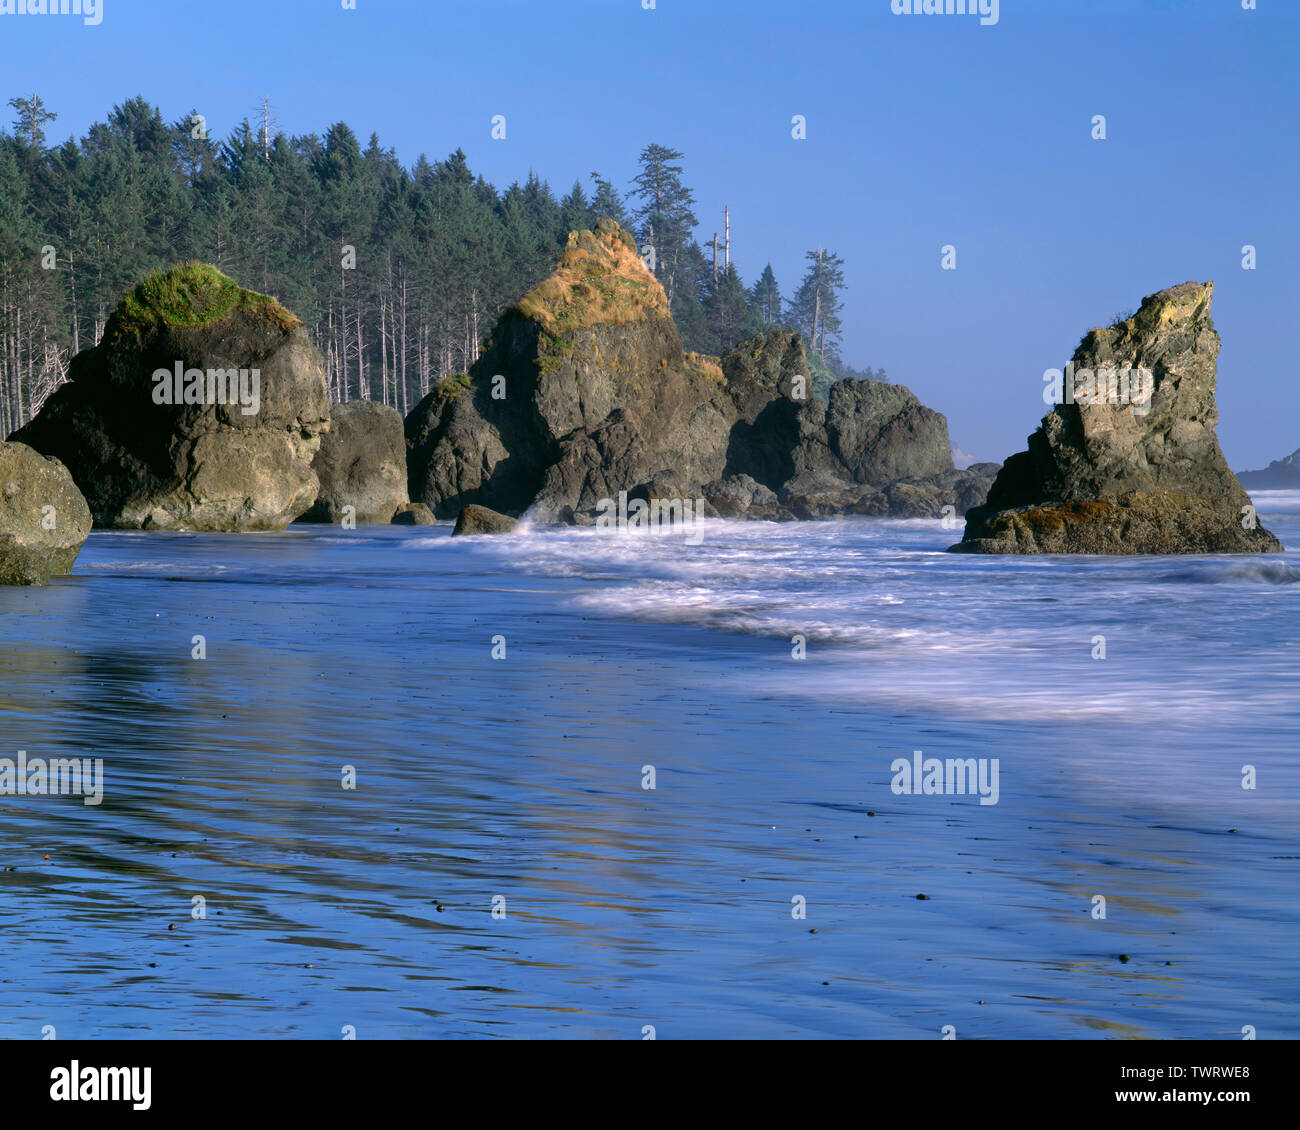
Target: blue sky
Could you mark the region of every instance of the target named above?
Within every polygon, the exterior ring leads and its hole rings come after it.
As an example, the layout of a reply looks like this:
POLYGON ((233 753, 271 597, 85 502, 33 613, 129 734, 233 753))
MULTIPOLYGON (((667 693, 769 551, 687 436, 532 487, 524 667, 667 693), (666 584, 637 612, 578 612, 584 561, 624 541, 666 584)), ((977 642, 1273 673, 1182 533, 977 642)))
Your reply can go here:
POLYGON ((748 283, 770 259, 787 294, 803 272, 803 252, 821 243, 846 260, 844 356, 853 364, 880 367, 948 417, 954 442, 979 457, 1000 460, 1020 448, 1042 414, 1042 371, 1063 365, 1086 329, 1136 307, 1143 295, 1188 279, 1216 281, 1215 318, 1224 342, 1219 371, 1220 438, 1233 468, 1261 466, 1300 446, 1295 370, 1300 334, 1297 203, 1300 3, 1263 0, 1250 12, 1237 0, 1001 0, 996 26, 968 16, 894 16, 888 0, 665 0, 647 12, 639 0, 355 0, 236 0, 204 4, 103 0, 103 23, 87 28, 75 17, 0 16, 2 99, 36 90, 60 116, 49 136, 80 135, 115 104, 140 93, 173 121, 195 106, 223 136, 266 95, 286 133, 321 133, 338 119, 396 149, 404 163, 464 148, 473 168, 501 187, 534 169, 560 191, 596 169, 625 189, 641 147, 652 141, 682 149, 706 239, 731 205, 734 255, 748 283), (957 271, 940 270, 940 247, 957 247, 957 271), (507 140, 490 139, 494 114, 507 115, 507 140), (1107 115, 1107 140, 1092 140, 1092 115, 1107 115), (1243 244, 1257 247, 1258 269, 1241 270, 1243 244), (793 115, 807 117, 807 141, 790 137, 793 115))

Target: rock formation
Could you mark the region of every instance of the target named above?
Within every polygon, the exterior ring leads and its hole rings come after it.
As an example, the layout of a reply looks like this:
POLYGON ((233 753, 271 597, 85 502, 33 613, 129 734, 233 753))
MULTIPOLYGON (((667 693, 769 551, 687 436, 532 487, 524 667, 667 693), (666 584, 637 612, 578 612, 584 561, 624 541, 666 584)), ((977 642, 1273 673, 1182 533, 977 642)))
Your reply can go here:
POLYGON ((986 504, 969 511, 963 541, 952 549, 965 552, 1134 554, 1274 551, 1282 548, 1274 536, 1256 524, 1249 497, 1228 468, 1215 435, 1218 413, 1215 398, 1216 361, 1221 343, 1211 320, 1212 283, 1189 282, 1145 298, 1135 315, 1086 335, 1072 358, 1075 403, 1059 403, 1029 439, 1028 450, 1009 458, 991 487, 986 504))
POLYGON ((408 502, 399 507, 391 519, 391 524, 398 525, 431 526, 436 524, 435 516, 425 504, 408 502))
POLYGON ((685 356, 662 288, 641 262, 632 236, 610 221, 601 221, 595 232, 573 233, 558 270, 502 316, 472 374, 446 382, 417 405, 406 421, 411 499, 427 503, 439 517, 450 517, 472 502, 518 514, 535 503, 549 515, 567 507, 587 509, 669 466, 692 478, 713 478, 721 469, 727 435, 721 372, 685 356))
POLYGON ((329 432, 324 435, 311 466, 320 483, 315 505, 298 520, 305 522, 339 522, 345 515, 345 507, 352 506, 357 524, 389 524, 400 509, 408 504, 405 446, 402 416, 394 409, 372 401, 358 400, 331 407, 329 432))
POLYGON ((471 504, 463 508, 458 517, 452 536, 511 533, 516 529, 519 523, 513 518, 498 513, 480 505, 471 504))
POLYGON ((44 457, 25 444, 0 442, 0 585, 44 585, 50 576, 68 573, 91 529, 90 508, 61 462, 44 457))
POLYGON ((1300 489, 1300 449, 1283 459, 1272 461, 1264 470, 1239 472, 1236 478, 1246 489, 1269 490, 1291 490, 1300 489))
POLYGON ((852 513, 938 515, 946 504, 963 510, 981 499, 992 477, 986 466, 959 473, 953 467, 945 417, 922 406, 906 388, 873 381, 843 381, 833 385, 829 404, 813 397, 802 337, 780 330, 742 343, 721 360, 685 354, 660 284, 643 266, 631 234, 603 219, 594 232, 573 232, 557 272, 503 316, 472 372, 444 382, 416 406, 406 421, 410 495, 446 518, 475 503, 545 522, 591 522, 601 501, 672 481, 690 498, 704 497, 719 515, 786 518, 852 513))
POLYGON ((85 496, 97 527, 216 531, 280 529, 314 504, 319 483, 310 465, 330 419, 323 361, 300 322, 271 298, 244 290, 214 268, 192 263, 147 278, 124 297, 108 320, 101 342, 73 358, 69 381, 52 394, 35 418, 11 437, 63 462, 85 496))

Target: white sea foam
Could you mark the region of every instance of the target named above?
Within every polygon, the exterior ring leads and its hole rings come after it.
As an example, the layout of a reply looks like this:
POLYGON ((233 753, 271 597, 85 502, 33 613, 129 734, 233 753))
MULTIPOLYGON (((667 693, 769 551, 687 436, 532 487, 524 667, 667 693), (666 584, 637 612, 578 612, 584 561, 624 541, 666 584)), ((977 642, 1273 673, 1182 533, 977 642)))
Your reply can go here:
POLYGON ((715 522, 699 547, 662 533, 538 529, 526 538, 482 539, 478 548, 514 571, 590 581, 568 599, 584 614, 645 623, 685 625, 768 640, 773 659, 789 655, 794 636, 805 638, 808 660, 781 670, 745 672, 769 692, 992 720, 1003 718, 1076 720, 1169 717, 1185 723, 1241 710, 1244 699, 1282 710, 1296 657, 1261 646, 1258 629, 1243 631, 1255 616, 1261 593, 1300 599, 1300 563, 1293 554, 1255 557, 1041 558, 975 558, 943 552, 955 536, 936 521, 857 521, 790 524, 715 522), (1092 659, 1095 638, 1107 639, 1107 659, 1092 659))

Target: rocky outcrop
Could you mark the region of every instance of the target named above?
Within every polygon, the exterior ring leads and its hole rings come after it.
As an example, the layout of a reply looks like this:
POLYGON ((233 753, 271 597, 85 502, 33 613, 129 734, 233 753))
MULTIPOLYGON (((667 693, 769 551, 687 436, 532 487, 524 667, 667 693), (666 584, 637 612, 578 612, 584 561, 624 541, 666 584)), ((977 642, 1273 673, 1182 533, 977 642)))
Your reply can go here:
POLYGON ((549 517, 565 507, 588 508, 670 466, 690 478, 711 479, 722 470, 727 431, 721 371, 685 356, 660 283, 644 268, 631 235, 611 221, 600 221, 596 231, 572 234, 558 271, 504 314, 471 374, 445 382, 417 405, 406 421, 411 498, 428 504, 439 517, 451 517, 471 502, 518 514, 533 505, 549 517))
POLYGON ((361 400, 332 406, 329 428, 311 465, 319 480, 319 492, 313 507, 298 520, 305 522, 338 522, 344 518, 350 505, 357 524, 389 524, 400 508, 408 504, 405 443, 402 416, 394 409, 376 402, 361 400))
POLYGON ((1077 349, 1063 384, 1063 399, 1029 439, 1028 451, 1010 457, 996 478, 985 505, 969 511, 963 541, 952 549, 963 552, 1132 554, 1277 551, 1278 540, 1256 523, 1249 497, 1228 468, 1217 441, 1216 364, 1220 343, 1211 318, 1213 283, 1188 283, 1146 297, 1137 313, 1107 328, 1091 330, 1077 349), (1076 395, 1067 393, 1071 376, 1076 395))
POLYGON ((953 469, 929 476, 901 479, 879 486, 846 483, 836 475, 825 472, 804 473, 783 487, 779 497, 781 506, 797 519, 815 519, 846 515, 901 518, 943 518, 947 508, 951 508, 951 516, 959 516, 982 503, 1001 465, 982 462, 963 470, 953 469))
POLYGON ((500 534, 513 532, 519 524, 516 519, 498 513, 482 506, 471 504, 462 509, 458 517, 452 536, 478 535, 483 534, 500 534))
POLYGON ((473 503, 547 522, 592 522, 602 502, 671 482, 718 514, 777 519, 839 513, 924 514, 981 502, 990 475, 954 471, 945 420, 900 386, 871 381, 844 381, 833 384, 829 403, 813 398, 803 339, 796 332, 778 331, 743 342, 721 360, 684 353, 660 283, 644 268, 631 235, 609 220, 593 231, 572 234, 558 271, 504 315, 471 373, 447 380, 417 405, 406 421, 410 494, 447 518, 473 503), (804 505, 810 491, 819 501, 804 505))
POLYGON ((701 495, 720 517, 730 518, 743 516, 780 518, 782 514, 776 494, 770 489, 746 474, 735 474, 704 484, 700 491, 701 495))
POLYGON ((903 479, 919 479, 954 471, 946 418, 921 404, 907 387, 869 380, 844 380, 831 384, 828 401, 810 400, 801 408, 800 442, 793 452, 794 474, 828 473, 850 482, 881 486, 903 479))
POLYGON ((1255 490, 1293 490, 1300 489, 1300 449, 1283 459, 1273 461, 1264 470, 1239 472, 1236 477, 1244 488, 1255 490))
POLYGON ((399 507, 391 519, 391 524, 398 525, 431 526, 436 524, 435 517, 428 507, 421 503, 406 503, 399 507))
POLYGON ((0 585, 44 585, 51 576, 69 573, 91 529, 91 514, 84 498, 60 461, 44 457, 25 444, 0 442, 0 585))
POLYGON ((109 319, 99 344, 73 358, 69 382, 56 389, 33 420, 11 437, 63 462, 87 500, 96 525, 101 527, 222 531, 280 529, 313 505, 319 484, 311 465, 330 417, 323 361, 300 322, 273 299, 244 290, 214 268, 191 263, 148 278, 127 294, 109 319))

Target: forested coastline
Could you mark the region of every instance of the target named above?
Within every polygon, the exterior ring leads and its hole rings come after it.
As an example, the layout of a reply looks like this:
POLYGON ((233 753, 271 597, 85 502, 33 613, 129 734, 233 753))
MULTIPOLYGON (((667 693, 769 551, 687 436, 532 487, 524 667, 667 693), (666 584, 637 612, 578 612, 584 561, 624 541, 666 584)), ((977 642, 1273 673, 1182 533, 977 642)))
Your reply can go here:
POLYGON ((718 355, 753 334, 778 326, 800 329, 808 342, 814 390, 822 394, 837 376, 885 376, 844 366, 838 353, 843 262, 821 246, 808 252, 806 276, 786 295, 768 264, 749 286, 713 239, 700 246, 694 194, 685 182, 681 152, 650 144, 639 153, 639 173, 623 192, 597 172, 577 180, 562 197, 532 172, 501 191, 471 170, 462 150, 432 163, 423 154, 409 169, 373 134, 364 148, 349 126, 337 122, 323 135, 289 136, 275 129, 270 108, 220 140, 212 136, 197 110, 171 123, 139 96, 117 106, 79 140, 48 142, 57 113, 36 94, 11 99, 12 127, 0 133, 0 437, 23 424, 66 375, 71 356, 97 342, 119 297, 142 276, 180 260, 209 261, 247 287, 274 295, 304 320, 325 357, 331 399, 373 398, 406 413, 433 385, 472 366, 490 329, 505 308, 552 271, 569 234, 605 215, 633 229, 665 291, 687 350, 718 355))

